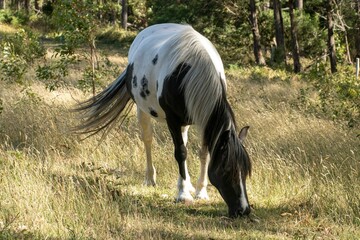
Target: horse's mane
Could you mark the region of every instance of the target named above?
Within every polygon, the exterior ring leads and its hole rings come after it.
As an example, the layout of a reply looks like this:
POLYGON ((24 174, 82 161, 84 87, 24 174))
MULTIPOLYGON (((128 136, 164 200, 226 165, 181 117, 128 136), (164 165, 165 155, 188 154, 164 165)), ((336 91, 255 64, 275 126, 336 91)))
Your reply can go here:
POLYGON ((205 129, 204 139, 206 140, 211 154, 211 164, 217 165, 217 170, 220 171, 230 172, 230 176, 234 181, 238 181, 240 172, 242 177, 246 178, 247 176, 251 175, 251 162, 248 154, 237 136, 237 130, 234 114, 226 98, 225 88, 223 90, 223 98, 217 105, 214 110, 205 129), (218 161, 222 158, 222 162, 218 161))
POLYGON ((168 40, 171 44, 169 56, 173 56, 169 65, 170 71, 175 68, 181 63, 186 63, 191 67, 182 81, 182 87, 184 91, 185 98, 188 114, 193 123, 198 126, 203 135, 205 128, 211 114, 216 106, 217 102, 221 99, 222 93, 222 85, 225 84, 225 76, 223 70, 223 65, 220 57, 212 44, 204 37, 197 32, 192 27, 188 26, 168 40))

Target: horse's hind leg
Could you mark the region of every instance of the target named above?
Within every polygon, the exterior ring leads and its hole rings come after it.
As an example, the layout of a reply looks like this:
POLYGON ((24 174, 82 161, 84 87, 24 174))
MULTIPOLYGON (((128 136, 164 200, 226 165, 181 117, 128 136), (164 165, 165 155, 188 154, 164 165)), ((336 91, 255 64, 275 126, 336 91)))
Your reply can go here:
POLYGON ((200 168, 200 175, 197 183, 196 190, 196 195, 195 195, 197 199, 203 199, 208 200, 209 198, 207 191, 207 189, 206 189, 208 184, 207 173, 210 157, 208 150, 208 148, 203 144, 202 148, 201 148, 199 156, 200 158, 201 163, 200 168))
POLYGON ((137 115, 141 130, 142 136, 142 140, 143 140, 146 153, 146 157, 147 159, 146 163, 145 182, 144 184, 148 186, 155 186, 156 184, 156 170, 152 162, 151 149, 153 134, 152 130, 152 126, 150 116, 146 114, 141 110, 138 107, 137 111, 137 115))

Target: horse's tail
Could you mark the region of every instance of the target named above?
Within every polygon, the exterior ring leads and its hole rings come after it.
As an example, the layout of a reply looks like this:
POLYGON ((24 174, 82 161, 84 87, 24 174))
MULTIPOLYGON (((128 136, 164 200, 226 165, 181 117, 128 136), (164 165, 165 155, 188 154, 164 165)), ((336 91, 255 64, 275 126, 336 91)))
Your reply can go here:
MULTIPOLYGON (((123 115, 121 115, 128 103, 131 98, 131 96, 127 88, 127 79, 131 78, 132 70, 130 65, 115 81, 100 93, 85 101, 79 104, 74 110, 75 112, 79 112, 83 121, 77 126, 73 130, 77 133, 88 134, 93 135, 101 131, 101 130, 105 130, 105 134, 114 127, 114 125, 123 115)), ((126 112, 130 111, 130 106, 126 112)))

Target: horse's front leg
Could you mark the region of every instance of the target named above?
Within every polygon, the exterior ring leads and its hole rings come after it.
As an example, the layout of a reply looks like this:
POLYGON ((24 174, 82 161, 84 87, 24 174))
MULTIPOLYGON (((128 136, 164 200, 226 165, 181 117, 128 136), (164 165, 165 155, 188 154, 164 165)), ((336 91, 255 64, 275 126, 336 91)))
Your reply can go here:
POLYGON ((184 139, 187 140, 187 131, 188 127, 182 128, 180 124, 173 120, 175 119, 167 116, 167 122, 171 135, 173 139, 175 150, 175 158, 178 163, 179 167, 178 191, 178 195, 175 201, 182 202, 192 202, 193 198, 190 192, 194 189, 190 181, 190 177, 187 168, 186 159, 187 155, 186 142, 184 142, 184 139))
POLYGON ((146 160, 147 158, 146 165, 145 180, 144 184, 148 186, 155 186, 156 184, 156 170, 152 162, 151 149, 153 134, 152 129, 152 125, 150 116, 146 114, 141 110, 137 107, 137 115, 142 135, 142 140, 143 140, 146 153, 146 160))
MULTIPOLYGON (((178 183, 178 187, 180 193, 182 189, 190 189, 188 190, 192 193, 195 193, 195 189, 191 183, 190 178, 190 176, 188 172, 186 161, 185 162, 185 171, 186 179, 184 183, 183 180, 181 176, 179 176, 178 183)), ((186 148, 187 145, 188 137, 188 130, 190 126, 191 125, 188 125, 181 128, 183 141, 186 148)))
POLYGON ((200 158, 200 175, 197 183, 196 190, 196 198, 201 199, 208 200, 209 198, 207 191, 208 180, 207 175, 208 167, 210 159, 210 154, 209 156, 208 148, 203 144, 202 148, 201 148, 199 156, 200 158))

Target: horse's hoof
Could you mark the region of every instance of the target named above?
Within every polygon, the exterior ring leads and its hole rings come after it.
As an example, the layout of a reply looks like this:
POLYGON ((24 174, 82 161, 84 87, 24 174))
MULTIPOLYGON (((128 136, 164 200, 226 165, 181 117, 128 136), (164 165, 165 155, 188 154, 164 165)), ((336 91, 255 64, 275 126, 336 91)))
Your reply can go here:
POLYGON ((144 184, 146 186, 152 187, 150 186, 155 187, 156 186, 156 182, 153 180, 151 180, 145 179, 144 184))
POLYGON ((176 198, 176 202, 179 203, 191 204, 195 201, 194 200, 190 193, 182 193, 176 198))
POLYGON ((196 192, 195 198, 201 200, 209 200, 209 197, 207 192, 206 189, 201 189, 203 190, 197 191, 196 192))

